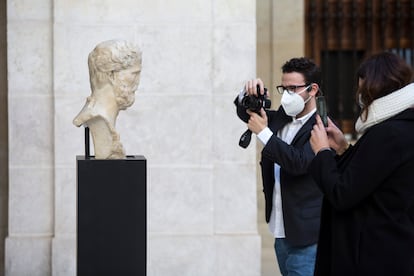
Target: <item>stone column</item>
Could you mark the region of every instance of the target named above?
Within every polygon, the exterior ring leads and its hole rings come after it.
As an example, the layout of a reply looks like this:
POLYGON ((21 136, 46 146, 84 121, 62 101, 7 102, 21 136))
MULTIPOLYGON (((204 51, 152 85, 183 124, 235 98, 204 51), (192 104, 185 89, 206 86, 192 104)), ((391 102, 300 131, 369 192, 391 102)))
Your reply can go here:
POLYGON ((7 83, 7 20, 6 3, 4 1, 0 3, 0 35, 1 39, 0 46, 0 164, 2 164, 0 167, 0 276, 4 276, 4 255, 5 239, 7 235, 8 221, 8 128, 7 83))
POLYGON ((8 30, 7 34, 8 48, 8 106, 9 144, 9 220, 8 235, 5 248, 5 269, 6 275, 24 275, 41 276, 50 275, 51 269, 51 242, 54 232, 53 226, 54 220, 54 157, 53 130, 54 111, 52 81, 52 53, 51 2, 46 0, 36 1, 36 4, 29 4, 22 1, 9 1, 6 2, 8 10, 7 15, 8 30))

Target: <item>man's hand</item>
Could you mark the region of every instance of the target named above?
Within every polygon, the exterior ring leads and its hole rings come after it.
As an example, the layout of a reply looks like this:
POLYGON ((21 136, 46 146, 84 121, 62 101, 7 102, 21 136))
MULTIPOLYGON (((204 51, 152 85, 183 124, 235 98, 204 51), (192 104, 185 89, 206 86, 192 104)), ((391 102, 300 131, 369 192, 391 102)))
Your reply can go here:
POLYGON ((266 113, 263 108, 261 108, 260 113, 260 115, 255 112, 248 110, 247 111, 247 112, 250 116, 247 126, 251 131, 257 135, 259 133, 265 128, 267 127, 268 123, 268 119, 266 113))
POLYGON ((264 89, 264 85, 263 81, 259 78, 255 79, 253 79, 246 82, 245 86, 245 90, 248 96, 249 95, 255 95, 257 98, 257 86, 261 87, 260 88, 260 93, 262 96, 265 92, 264 89))

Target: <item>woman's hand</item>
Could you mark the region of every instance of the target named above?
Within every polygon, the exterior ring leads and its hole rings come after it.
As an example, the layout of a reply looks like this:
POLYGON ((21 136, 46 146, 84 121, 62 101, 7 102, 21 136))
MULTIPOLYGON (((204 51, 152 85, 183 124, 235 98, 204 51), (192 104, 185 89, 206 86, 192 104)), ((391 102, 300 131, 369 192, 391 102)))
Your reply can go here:
MULTIPOLYGON (((316 155, 320 150, 324 149, 328 149, 330 148, 328 139, 327 132, 319 115, 317 113, 316 118, 316 123, 313 127, 313 129, 311 132, 310 143, 313 151, 316 155)), ((327 129, 329 126, 329 120, 328 125, 327 129)))
POLYGON ((328 127, 325 128, 319 115, 317 115, 316 118, 317 123, 315 124, 311 133, 311 137, 310 142, 313 150, 315 154, 321 150, 327 148, 331 148, 335 150, 338 155, 340 155, 349 147, 349 143, 339 128, 333 123, 328 116, 328 127))
POLYGON ((341 130, 328 118, 328 126, 326 129, 328 137, 330 147, 335 150, 338 155, 340 155, 344 153, 346 149, 348 149, 349 145, 350 145, 348 141, 345 137, 341 130))

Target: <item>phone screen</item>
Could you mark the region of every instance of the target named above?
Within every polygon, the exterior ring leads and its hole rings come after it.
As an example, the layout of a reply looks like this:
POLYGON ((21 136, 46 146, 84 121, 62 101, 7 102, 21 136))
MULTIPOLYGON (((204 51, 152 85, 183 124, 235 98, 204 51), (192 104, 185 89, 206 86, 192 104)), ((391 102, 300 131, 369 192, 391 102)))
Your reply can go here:
POLYGON ((324 125, 326 127, 328 126, 327 111, 325 97, 323 96, 320 96, 316 97, 317 112, 321 118, 324 125))

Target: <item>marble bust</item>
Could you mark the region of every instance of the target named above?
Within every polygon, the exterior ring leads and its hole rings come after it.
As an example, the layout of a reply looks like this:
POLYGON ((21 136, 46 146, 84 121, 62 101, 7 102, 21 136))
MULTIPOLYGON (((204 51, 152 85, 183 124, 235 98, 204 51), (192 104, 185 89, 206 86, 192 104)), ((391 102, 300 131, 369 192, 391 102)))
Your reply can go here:
POLYGON ((83 125, 89 127, 94 146, 95 159, 120 159, 125 158, 125 151, 120 141, 120 137, 115 128, 116 120, 120 110, 124 110, 131 106, 135 100, 135 91, 137 90, 140 78, 142 58, 142 52, 137 46, 127 41, 121 40, 110 40, 99 43, 88 56, 88 60, 91 94, 86 100, 85 104, 77 116, 73 119, 73 124, 79 127, 83 125))

